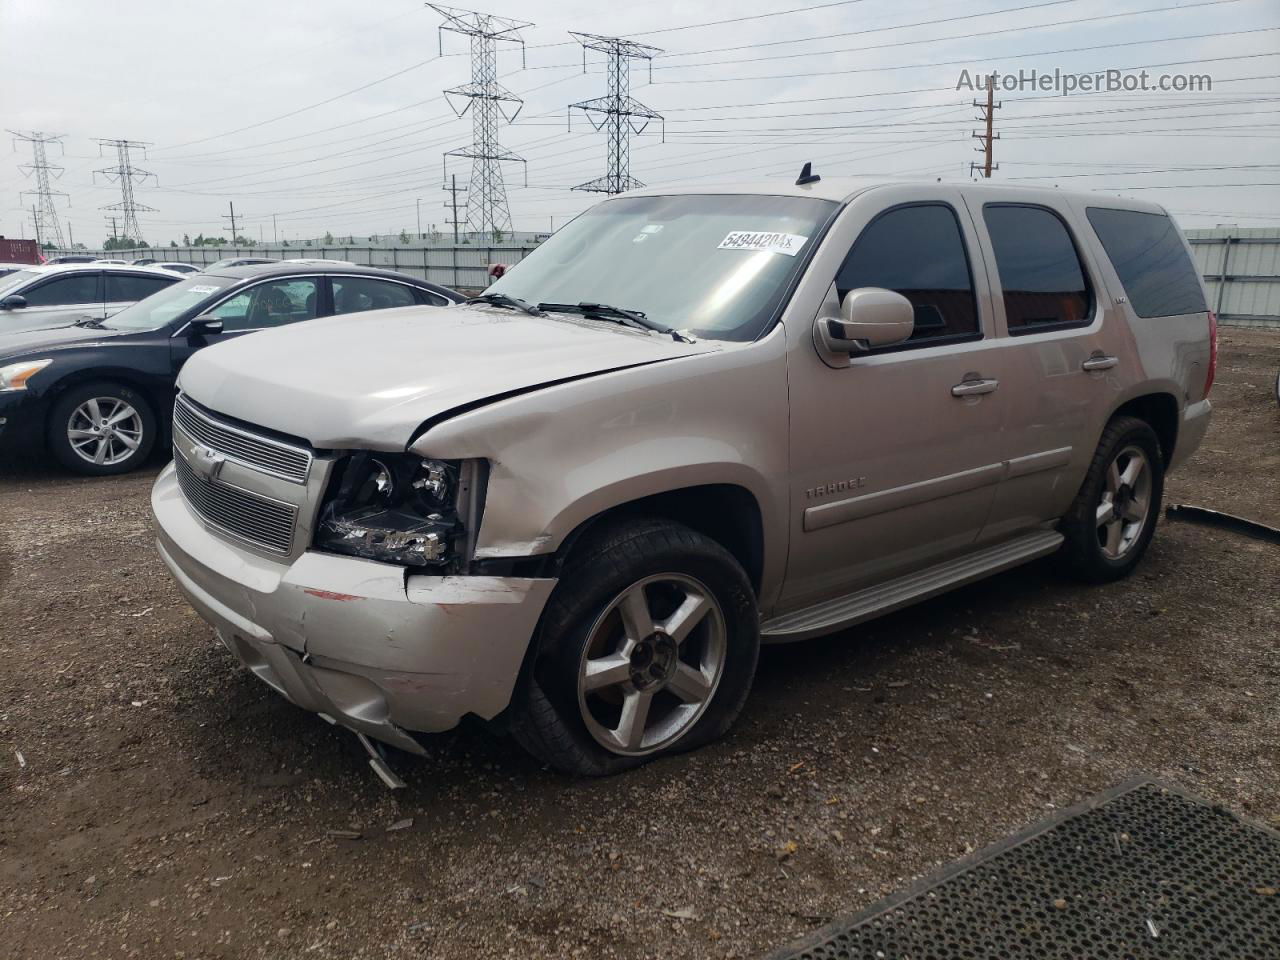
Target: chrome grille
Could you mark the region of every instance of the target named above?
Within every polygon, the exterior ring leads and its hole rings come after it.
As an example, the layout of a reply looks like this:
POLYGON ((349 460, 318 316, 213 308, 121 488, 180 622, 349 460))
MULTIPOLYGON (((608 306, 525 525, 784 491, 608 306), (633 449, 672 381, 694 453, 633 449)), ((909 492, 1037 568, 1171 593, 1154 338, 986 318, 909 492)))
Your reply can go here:
POLYGON ((209 524, 232 536, 272 552, 286 554, 290 551, 298 508, 213 480, 205 480, 190 467, 180 452, 175 450, 174 462, 179 485, 189 506, 209 524))
POLYGON ((306 482, 312 461, 312 454, 307 450, 248 432, 215 419, 196 407, 180 395, 174 406, 174 421, 190 438, 231 460, 250 466, 277 477, 301 484, 306 482))

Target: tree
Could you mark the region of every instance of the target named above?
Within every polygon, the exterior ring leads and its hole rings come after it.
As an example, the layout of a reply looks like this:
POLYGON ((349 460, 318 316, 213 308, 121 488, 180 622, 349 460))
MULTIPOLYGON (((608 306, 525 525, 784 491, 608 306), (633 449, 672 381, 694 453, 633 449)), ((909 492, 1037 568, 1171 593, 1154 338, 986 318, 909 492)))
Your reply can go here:
POLYGON ((57 249, 56 245, 51 242, 45 242, 42 246, 42 250, 55 250, 57 249))
POLYGON ((331 232, 326 231, 326 232, 323 238, 324 245, 330 245, 335 242, 335 238, 331 232))
POLYGON ((178 243, 174 240, 170 240, 169 243, 169 247, 172 248, 176 248, 178 247, 178 243))
POLYGON ((191 239, 188 234, 184 233, 182 240, 182 244, 184 247, 188 247, 192 245, 191 239))
POLYGON ((410 236, 407 230, 402 229, 400 233, 398 238, 400 243, 404 244, 408 244, 410 241, 410 236))
POLYGON ((198 234, 195 239, 187 245, 204 246, 205 240, 202 234, 198 234))
POLYGON ((502 243, 505 238, 505 234, 502 230, 495 228, 492 235, 493 241, 495 244, 502 243))
POLYGON ((233 239, 233 245, 238 247, 243 246, 252 247, 256 245, 256 241, 244 235, 235 235, 233 239))

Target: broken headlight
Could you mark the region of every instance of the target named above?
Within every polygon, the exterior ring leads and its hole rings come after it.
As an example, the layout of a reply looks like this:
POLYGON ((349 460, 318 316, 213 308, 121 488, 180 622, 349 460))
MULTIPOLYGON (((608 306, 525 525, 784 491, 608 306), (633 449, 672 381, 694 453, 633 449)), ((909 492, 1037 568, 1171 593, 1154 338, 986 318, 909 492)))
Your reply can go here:
POLYGON ((434 460, 408 454, 357 453, 341 463, 339 476, 320 512, 315 541, 318 548, 384 562, 412 566, 436 566, 450 561, 453 545, 463 532, 457 509, 460 469, 458 461, 434 460))

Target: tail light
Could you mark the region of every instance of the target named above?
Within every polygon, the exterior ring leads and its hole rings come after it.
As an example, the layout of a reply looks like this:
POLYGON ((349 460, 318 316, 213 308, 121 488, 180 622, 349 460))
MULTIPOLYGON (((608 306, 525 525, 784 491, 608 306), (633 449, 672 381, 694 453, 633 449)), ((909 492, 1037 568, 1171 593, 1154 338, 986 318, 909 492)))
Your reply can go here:
POLYGON ((1208 369, 1203 394, 1207 398, 1214 383, 1218 358, 1218 324, 1216 314, 1212 311, 1208 311, 1209 324, 1210 350, 1208 369))

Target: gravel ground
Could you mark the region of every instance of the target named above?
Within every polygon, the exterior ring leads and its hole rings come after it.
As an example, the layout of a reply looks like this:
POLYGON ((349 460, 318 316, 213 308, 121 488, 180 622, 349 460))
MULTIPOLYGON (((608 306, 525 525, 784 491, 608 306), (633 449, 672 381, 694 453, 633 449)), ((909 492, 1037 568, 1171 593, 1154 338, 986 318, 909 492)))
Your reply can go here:
MULTIPOLYGON (((1041 562, 833 638, 765 652, 753 696, 733 733, 710 748, 606 781, 574 782, 542 770, 510 743, 473 729, 437 737, 428 760, 399 763, 410 788, 393 794, 374 779, 352 737, 287 704, 237 666, 180 598, 153 552, 145 498, 155 471, 107 481, 72 479, 44 466, 20 466, 0 475, 0 954, 17 958, 752 957, 835 916, 865 906, 943 863, 1141 771, 1280 827, 1280 548, 1209 529, 1165 522, 1135 577, 1100 589, 1061 581, 1041 562)), ((1280 334, 1224 330, 1214 426, 1196 458, 1168 484, 1168 501, 1196 503, 1280 524, 1280 412, 1269 392, 1280 361, 1280 334)))

